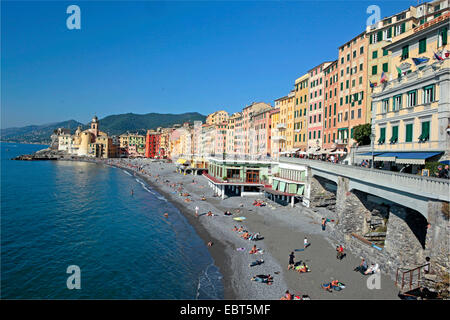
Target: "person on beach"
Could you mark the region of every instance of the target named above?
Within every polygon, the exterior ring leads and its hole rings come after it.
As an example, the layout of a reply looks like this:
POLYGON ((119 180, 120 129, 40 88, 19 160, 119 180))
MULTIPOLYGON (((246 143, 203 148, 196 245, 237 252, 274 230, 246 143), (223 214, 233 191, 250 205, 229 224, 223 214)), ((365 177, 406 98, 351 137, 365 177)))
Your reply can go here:
POLYGON ((304 249, 305 249, 311 244, 309 244, 307 239, 305 236, 304 241, 304 249))
POLYGON ((295 260, 294 262, 295 257, 294 252, 291 252, 289 256, 289 260, 287 270, 294 269, 295 267, 295 260))
POLYGON ((343 245, 340 245, 336 247, 337 255, 337 259, 342 260, 343 257, 345 256, 343 247, 341 246, 343 245))
POLYGON ((250 233, 246 232, 244 233, 239 237, 245 238, 243 239, 247 240, 249 239, 249 234, 250 233))
POLYGON ((235 226, 234 225, 233 231, 237 232, 238 230, 239 229, 235 226))
POLYGON ((207 247, 211 247, 213 244, 212 240, 211 242, 210 240, 207 245, 209 246, 207 247))
POLYGON ((286 291, 284 296, 279 299, 281 300, 293 300, 293 296, 289 291, 288 289, 287 291, 286 291))
POLYGON ((430 270, 430 257, 427 257, 425 258, 426 262, 424 269, 424 273, 427 274, 429 274, 430 270))
POLYGON ((239 226, 241 227, 237 230, 238 233, 239 231, 239 233, 243 231, 243 226, 239 226))
POLYGON ((255 281, 265 283, 269 285, 271 285, 273 282, 273 277, 269 274, 267 275, 256 275, 256 276, 251 278, 252 281, 255 281))
POLYGON ((255 244, 253 247, 249 252, 251 254, 255 254, 258 250, 255 244))
POLYGON ((265 262, 264 261, 263 259, 262 259, 258 259, 260 260, 257 260, 249 264, 249 267, 251 267, 259 265, 265 262))
POLYGON ((360 264, 360 265, 353 270, 359 272, 363 274, 364 274, 367 269, 368 268, 367 263, 363 257, 360 264))
POLYGON ((295 267, 295 270, 300 273, 304 273, 309 272, 309 268, 303 261, 302 265, 295 267))
POLYGON ((207 216, 213 216, 213 213, 210 211, 208 211, 207 216))
POLYGON ((199 208, 197 205, 195 208, 195 216, 198 217, 199 208))
POLYGON ((131 190, 131 196, 135 195, 134 194, 134 192, 132 188, 131 190))
POLYGON ((322 222, 321 223, 323 232, 324 230, 325 232, 326 224, 326 219, 324 218, 322 218, 322 222))

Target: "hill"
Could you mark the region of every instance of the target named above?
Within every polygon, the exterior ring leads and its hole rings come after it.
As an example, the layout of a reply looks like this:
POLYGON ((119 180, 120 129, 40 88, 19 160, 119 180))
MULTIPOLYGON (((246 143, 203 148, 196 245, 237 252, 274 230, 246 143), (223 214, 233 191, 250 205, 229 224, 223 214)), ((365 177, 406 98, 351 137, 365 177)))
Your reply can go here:
POLYGON ((1 141, 9 142, 22 143, 40 143, 49 144, 51 141, 50 137, 53 133, 54 130, 61 127, 70 129, 74 131, 78 126, 83 124, 77 121, 73 120, 66 121, 46 124, 42 125, 31 125, 23 127, 15 127, 3 129, 0 130, 0 137, 1 141))
MULTIPOLYGON (((201 121, 204 122, 206 117, 196 112, 191 113, 175 114, 166 114, 152 113, 139 115, 131 113, 108 116, 99 120, 99 124, 100 130, 112 135, 118 135, 128 131, 133 132, 137 132, 144 134, 149 129, 155 129, 158 127, 169 127, 175 124, 181 124, 185 122, 201 121)), ((33 125, 22 127, 17 127, 2 129, 0 131, 0 141, 22 143, 50 143, 50 137, 54 130, 58 128, 69 128, 74 132, 79 125, 84 129, 88 128, 90 124, 83 124, 74 120, 52 123, 41 125, 33 125)))

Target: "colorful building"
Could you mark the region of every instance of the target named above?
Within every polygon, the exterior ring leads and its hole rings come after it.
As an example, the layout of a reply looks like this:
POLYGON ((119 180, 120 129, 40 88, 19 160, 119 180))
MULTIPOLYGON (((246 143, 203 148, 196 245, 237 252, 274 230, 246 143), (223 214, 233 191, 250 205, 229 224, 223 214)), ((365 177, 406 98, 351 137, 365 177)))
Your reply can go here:
POLYGON ((148 158, 163 158, 163 156, 161 153, 160 147, 161 135, 159 132, 148 130, 146 136, 146 140, 145 157, 148 158))
POLYGON ((277 127, 281 136, 286 138, 285 149, 280 152, 291 153, 295 152, 294 145, 294 116, 295 96, 295 92, 293 89, 288 95, 281 98, 275 100, 275 107, 280 109, 280 122, 277 127))
POLYGON ((324 100, 324 105, 322 117, 323 119, 323 141, 322 146, 325 152, 332 151, 336 148, 335 142, 337 135, 337 106, 339 102, 339 82, 338 61, 336 60, 327 66, 324 70, 324 74, 325 84, 324 89, 325 93, 324 100))
POLYGON ((208 115, 206 119, 206 124, 208 125, 215 124, 219 124, 228 121, 229 115, 226 111, 222 110, 220 110, 208 115))
POLYGON ((309 104, 309 79, 310 75, 308 73, 295 80, 295 95, 294 118, 294 139, 293 145, 294 149, 306 152, 308 145, 308 116, 307 112, 309 104))
POLYGON ((386 162, 388 166, 397 166, 411 165, 413 173, 417 172, 427 160, 449 159, 450 109, 450 61, 447 48, 448 42, 448 29, 450 14, 448 10, 443 14, 437 15, 435 19, 433 12, 426 22, 416 27, 410 35, 383 48, 390 51, 392 56, 390 67, 399 70, 394 79, 376 87, 372 95, 373 103, 372 125, 375 135, 374 148, 376 152, 374 160, 386 162), (416 62, 412 59, 421 59, 416 62))
POLYGON ((313 153, 322 148, 322 141, 323 129, 322 118, 324 102, 324 89, 325 83, 323 70, 332 62, 325 62, 309 70, 309 102, 308 100, 309 107, 307 116, 308 118, 308 153, 313 153))
POLYGON ((282 149, 284 149, 285 139, 286 138, 280 135, 280 130, 278 129, 278 125, 280 122, 280 109, 278 108, 274 108, 274 109, 270 111, 270 124, 271 130, 269 138, 270 142, 270 154, 273 159, 278 159, 279 156, 282 149))
POLYGON ((339 55, 338 64, 340 81, 339 86, 339 103, 337 109, 337 136, 335 142, 337 149, 345 149, 353 144, 352 136, 354 127, 366 123, 368 109, 367 104, 367 62, 368 40, 366 33, 364 32, 339 47, 339 55))

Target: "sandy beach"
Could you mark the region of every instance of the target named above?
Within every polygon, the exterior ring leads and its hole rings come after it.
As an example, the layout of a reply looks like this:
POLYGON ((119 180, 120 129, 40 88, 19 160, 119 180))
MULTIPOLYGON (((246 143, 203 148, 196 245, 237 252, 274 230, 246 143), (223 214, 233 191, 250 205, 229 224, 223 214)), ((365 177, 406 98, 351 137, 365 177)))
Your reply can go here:
MULTIPOLYGON (((213 245, 209 249, 215 263, 224 277, 225 299, 279 299, 287 289, 297 295, 308 295, 312 300, 349 299, 399 299, 397 295, 399 291, 390 277, 381 273, 381 289, 371 289, 367 287, 367 277, 353 270, 363 258, 346 251, 346 257, 341 260, 336 259, 336 246, 340 245, 332 237, 333 223, 328 224, 327 230, 322 231, 320 221, 322 216, 327 217, 327 212, 323 210, 318 213, 297 203, 295 208, 282 206, 262 197, 227 197, 223 200, 214 196, 214 192, 208 185, 208 180, 204 176, 183 175, 177 172, 174 164, 155 162, 145 159, 111 159, 101 162, 129 170, 140 177, 181 211, 206 243, 212 241, 213 245), (295 263, 305 262, 312 272, 302 273, 287 269, 290 253, 296 249, 302 249, 305 236, 311 245, 303 251, 295 251, 295 263), (264 239, 256 241, 245 240, 233 230, 234 226, 242 226, 251 233, 259 232, 264 239), (345 284, 345 290, 329 292, 321 288, 321 284, 332 281, 337 280, 345 284), (251 281, 252 276, 269 273, 274 279, 272 285, 251 281), (248 254, 254 244, 265 252, 262 254, 248 254), (262 207, 252 205, 255 199, 264 200, 267 205, 262 207), (249 268, 249 263, 262 258, 265 263, 249 268), (247 218, 241 223, 232 219, 239 216, 247 218), (195 206, 200 208, 198 217, 195 216, 195 206), (230 211, 233 216, 225 216, 224 211, 230 211), (214 216, 206 216, 207 211, 213 212, 214 216), (200 200, 204 196, 206 201, 200 200)), ((370 264, 377 261, 366 261, 370 264)))

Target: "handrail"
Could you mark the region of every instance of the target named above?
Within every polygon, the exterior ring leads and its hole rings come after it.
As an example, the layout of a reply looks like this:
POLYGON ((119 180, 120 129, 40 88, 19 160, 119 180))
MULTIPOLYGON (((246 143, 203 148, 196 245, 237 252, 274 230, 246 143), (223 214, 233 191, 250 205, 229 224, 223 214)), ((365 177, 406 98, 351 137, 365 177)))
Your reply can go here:
POLYGON ((432 265, 430 263, 426 263, 426 264, 410 269, 403 271, 400 270, 405 268, 398 267, 397 269, 396 278, 395 284, 398 285, 398 281, 399 273, 400 271, 402 275, 401 289, 402 291, 405 285, 405 275, 409 273, 409 290, 413 290, 413 276, 415 271, 418 270, 417 285, 418 288, 420 283, 421 277, 421 272, 422 268, 432 265))

